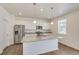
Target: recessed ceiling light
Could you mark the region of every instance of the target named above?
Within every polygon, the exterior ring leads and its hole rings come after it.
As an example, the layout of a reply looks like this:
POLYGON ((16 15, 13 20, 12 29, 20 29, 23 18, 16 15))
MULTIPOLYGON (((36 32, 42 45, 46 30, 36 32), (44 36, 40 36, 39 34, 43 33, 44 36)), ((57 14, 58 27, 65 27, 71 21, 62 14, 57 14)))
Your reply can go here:
POLYGON ((44 11, 45 10, 41 8, 40 11, 44 11))
POLYGON ((21 11, 20 13, 19 11, 19 15, 22 15, 21 11))
POLYGON ((36 21, 34 19, 33 23, 36 24, 36 21))
POLYGON ((52 21, 51 24, 54 24, 52 21))

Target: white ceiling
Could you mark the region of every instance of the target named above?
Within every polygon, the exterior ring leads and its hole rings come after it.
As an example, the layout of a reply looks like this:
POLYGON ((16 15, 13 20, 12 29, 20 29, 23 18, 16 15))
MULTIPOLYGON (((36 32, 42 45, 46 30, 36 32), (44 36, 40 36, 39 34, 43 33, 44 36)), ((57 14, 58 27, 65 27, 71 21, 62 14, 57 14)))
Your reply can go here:
POLYGON ((9 3, 3 3, 5 4, 0 4, 3 8, 4 8, 10 13, 16 16, 24 17, 33 18, 38 18, 45 19, 49 19, 49 16, 51 18, 60 16, 71 12, 79 9, 79 4, 77 3, 37 3, 35 6, 31 3, 11 3, 7 4, 9 3), (45 10, 41 12, 40 9, 42 8, 45 10), (17 14, 20 12, 23 14, 21 15, 17 14), (51 10, 51 7, 53 7, 53 10, 51 10))

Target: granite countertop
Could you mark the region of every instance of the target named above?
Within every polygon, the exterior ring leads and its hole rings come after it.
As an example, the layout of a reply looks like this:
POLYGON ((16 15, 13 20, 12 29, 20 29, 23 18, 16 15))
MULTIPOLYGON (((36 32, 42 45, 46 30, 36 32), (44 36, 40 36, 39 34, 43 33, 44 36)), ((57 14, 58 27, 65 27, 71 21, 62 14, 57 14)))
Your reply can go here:
POLYGON ((47 40, 56 39, 56 38, 52 36, 54 35, 43 35, 39 36, 35 35, 25 35, 22 40, 21 42, 23 43, 24 42, 31 42, 42 41, 47 40))

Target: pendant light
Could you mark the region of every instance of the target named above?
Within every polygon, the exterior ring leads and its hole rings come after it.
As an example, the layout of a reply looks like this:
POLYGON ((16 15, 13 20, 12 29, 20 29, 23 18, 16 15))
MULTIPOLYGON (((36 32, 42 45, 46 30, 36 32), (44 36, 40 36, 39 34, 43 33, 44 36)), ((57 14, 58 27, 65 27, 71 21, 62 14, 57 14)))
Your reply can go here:
MULTIPOLYGON (((52 10, 53 12, 53 7, 51 7, 51 13, 53 13, 52 10)), ((52 20, 53 18, 51 20, 51 24, 54 24, 52 20)), ((52 16, 54 15, 52 14, 51 14, 52 16)), ((50 17, 51 17, 51 16, 50 15, 50 17)))
MULTIPOLYGON (((34 7, 34 9, 36 9, 36 3, 33 3, 33 7, 34 7)), ((35 24, 38 22, 35 20, 32 22, 35 24)), ((35 13, 35 16, 36 16, 36 13, 35 13)), ((35 11, 36 12, 36 11, 35 11)))

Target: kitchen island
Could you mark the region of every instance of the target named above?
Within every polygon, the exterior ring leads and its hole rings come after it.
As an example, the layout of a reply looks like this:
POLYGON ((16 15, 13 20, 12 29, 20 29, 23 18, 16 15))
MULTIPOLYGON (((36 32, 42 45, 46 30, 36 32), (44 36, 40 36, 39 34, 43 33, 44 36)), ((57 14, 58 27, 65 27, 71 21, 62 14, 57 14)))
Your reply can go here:
POLYGON ((39 36, 33 35, 29 36, 25 35, 23 38, 22 42, 23 44, 23 55, 37 55, 48 52, 53 51, 58 49, 58 39, 55 38, 49 35, 50 36, 47 35, 43 36, 39 36))

